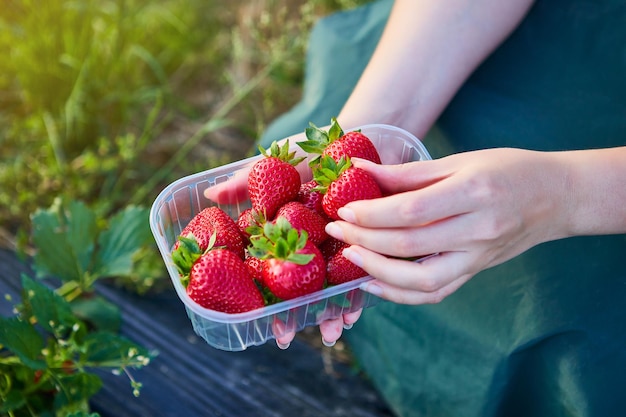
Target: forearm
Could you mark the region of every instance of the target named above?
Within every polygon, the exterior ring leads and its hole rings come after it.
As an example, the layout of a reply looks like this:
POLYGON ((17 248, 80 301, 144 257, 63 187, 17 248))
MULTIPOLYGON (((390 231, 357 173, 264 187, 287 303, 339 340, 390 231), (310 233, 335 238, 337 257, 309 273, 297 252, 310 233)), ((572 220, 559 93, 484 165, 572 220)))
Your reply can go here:
POLYGON ((604 149, 566 152, 558 154, 565 168, 566 175, 567 199, 567 234, 571 236, 626 233, 626 147, 604 149))
POLYGON ((388 123, 407 129, 422 138, 463 83, 480 63, 511 33, 523 18, 532 4, 532 0, 505 1, 497 0, 458 0, 438 1, 396 0, 383 35, 369 63, 351 96, 340 113, 339 120, 342 125, 347 127, 370 123, 388 123))

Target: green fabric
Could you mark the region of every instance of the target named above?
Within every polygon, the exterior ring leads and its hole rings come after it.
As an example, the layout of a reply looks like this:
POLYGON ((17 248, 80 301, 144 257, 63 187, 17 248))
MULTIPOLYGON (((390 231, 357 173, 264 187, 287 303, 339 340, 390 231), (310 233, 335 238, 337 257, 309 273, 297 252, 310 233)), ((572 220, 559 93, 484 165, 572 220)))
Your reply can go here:
POLYGON ((321 20, 315 25, 312 31, 306 58, 305 76, 302 99, 294 108, 271 123, 261 137, 260 144, 267 148, 273 140, 278 140, 301 132, 312 122, 319 126, 324 126, 330 123, 330 118, 336 116, 349 96, 371 56, 374 48, 382 33, 386 19, 393 4, 393 0, 382 0, 353 10, 336 13, 321 20))
MULTIPOLYGON (((399 417, 497 417, 626 416, 626 296, 626 236, 612 236, 572 238, 540 245, 511 261, 477 275, 461 289, 438 305, 406 306, 387 302, 366 310, 358 323, 345 335, 358 360, 399 417)), ((577 149, 626 145, 626 2, 613 0, 538 1, 517 31, 475 73, 450 104, 424 142, 434 158, 455 152, 499 146, 510 146, 544 150, 577 149)), ((262 140, 267 141, 301 132, 310 120, 323 125, 339 112, 370 56, 384 26, 392 1, 379 1, 370 5, 323 19, 314 30, 310 40, 304 100, 270 126, 262 140), (325 65, 332 56, 337 65, 325 65)))

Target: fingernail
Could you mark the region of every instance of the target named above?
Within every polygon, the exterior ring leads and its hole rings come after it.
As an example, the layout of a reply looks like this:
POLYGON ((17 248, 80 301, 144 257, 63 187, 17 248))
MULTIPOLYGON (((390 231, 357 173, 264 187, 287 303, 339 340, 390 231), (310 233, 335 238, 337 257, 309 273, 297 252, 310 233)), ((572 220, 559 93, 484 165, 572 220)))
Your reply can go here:
POLYGON ((336 223, 332 222, 331 222, 326 225, 325 229, 326 233, 339 240, 343 240, 343 234, 341 229, 336 223))
POLYGON ((286 350, 290 345, 290 343, 281 343, 278 341, 276 341, 277 346, 282 350, 286 350))
POLYGON ((354 250, 350 247, 344 249, 342 253, 344 257, 345 257, 351 262, 357 266, 362 268, 363 264, 363 260, 360 254, 354 250))
POLYGON ((349 330, 353 327, 353 323, 349 323, 351 324, 345 324, 343 325, 343 329, 348 330, 349 330))
POLYGON ((350 209, 346 207, 342 207, 338 209, 337 213, 339 217, 344 220, 351 223, 355 223, 356 219, 353 210, 350 209))
POLYGON ((376 296, 382 296, 383 292, 383 289, 378 285, 371 283, 367 282, 362 284, 359 288, 362 290, 376 296))
POLYGON ((323 345, 329 347, 333 347, 336 343, 336 341, 329 342, 327 341, 322 337, 322 341, 323 345))

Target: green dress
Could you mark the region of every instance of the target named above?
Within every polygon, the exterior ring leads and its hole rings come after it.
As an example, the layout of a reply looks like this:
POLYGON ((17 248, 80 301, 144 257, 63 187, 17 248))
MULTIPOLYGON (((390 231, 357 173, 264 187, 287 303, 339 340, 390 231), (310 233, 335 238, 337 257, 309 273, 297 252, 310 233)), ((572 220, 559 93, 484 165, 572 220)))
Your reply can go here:
MULTIPOLYGON (((479 274, 455 293, 437 305, 407 306, 386 302, 366 310, 357 324, 344 335, 361 366, 399 416, 442 417, 531 417, 588 416, 609 417, 626 415, 626 236, 573 237, 543 244, 510 261, 479 274)), ((585 149, 626 145, 626 2, 622 0, 538 0, 520 27, 473 75, 455 97, 427 137, 422 139, 434 158, 461 151, 504 146, 543 150, 585 149)), ((367 62, 382 32, 392 1, 377 1, 367 6, 321 19, 311 35, 303 101, 268 127, 263 142, 301 132, 310 120, 322 126, 338 113, 367 62), (331 69, 325 65, 332 56, 345 58, 331 69)))

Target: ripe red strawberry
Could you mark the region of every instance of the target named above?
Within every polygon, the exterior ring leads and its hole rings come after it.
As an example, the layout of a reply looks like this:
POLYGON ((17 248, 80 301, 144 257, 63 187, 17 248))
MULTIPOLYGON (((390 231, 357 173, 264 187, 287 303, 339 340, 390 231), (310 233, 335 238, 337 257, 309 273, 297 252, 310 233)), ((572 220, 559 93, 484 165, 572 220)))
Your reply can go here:
POLYGON ((304 157, 295 158, 295 152, 289 153, 289 143, 287 142, 281 147, 277 142, 273 142, 268 153, 264 148, 259 148, 264 156, 252 166, 248 176, 248 190, 252 206, 257 212, 264 213, 265 219, 272 219, 280 206, 295 199, 300 188, 301 182, 300 175, 295 166, 302 161, 304 157))
POLYGON ((342 253, 343 249, 350 246, 349 244, 331 237, 319 248, 325 259, 327 266, 327 283, 330 285, 335 285, 351 281, 362 277, 368 275, 364 270, 348 260, 342 253))
POLYGON ((319 186, 315 180, 311 180, 302 184, 296 198, 300 202, 308 208, 312 210, 321 214, 325 215, 322 205, 322 199, 323 195, 315 188, 319 186))
POLYGON ((318 167, 314 168, 314 178, 320 185, 321 192, 324 194, 322 202, 323 208, 325 212, 331 219, 336 220, 340 219, 337 214, 337 210, 352 201, 372 199, 381 197, 382 195, 380 188, 372 176, 365 170, 352 166, 349 158, 340 160, 337 164, 331 157, 326 156, 322 158, 318 167))
POLYGON ((265 303, 262 294, 250 276, 247 268, 242 259, 229 250, 223 249, 212 249, 202 255, 192 266, 186 291, 190 298, 200 305, 206 308, 230 314, 245 312, 264 307, 265 303))
POLYGON ((264 283, 275 296, 283 300, 291 299, 317 291, 322 289, 325 281, 325 273, 326 267, 321 253, 318 248, 309 241, 306 231, 297 232, 284 217, 278 217, 275 223, 266 223, 263 236, 252 237, 252 245, 249 249, 251 254, 264 260, 262 275, 264 283))
POLYGON ((249 245, 250 239, 251 234, 258 234, 262 232, 262 228, 265 220, 262 214, 257 212, 252 208, 248 208, 241 212, 237 220, 237 225, 241 234, 244 245, 245 246, 249 245))
POLYGON ((308 233, 308 240, 315 245, 319 245, 329 237, 325 230, 325 227, 328 222, 325 216, 324 217, 318 213, 306 207, 301 203, 296 201, 291 201, 282 206, 277 212, 276 217, 285 217, 293 227, 299 231, 304 230, 308 233))
MULTIPOLYGON (((322 156, 331 156, 337 163, 342 158, 350 157, 348 158, 356 157, 369 160, 376 163, 381 164, 380 156, 374 144, 369 138, 359 131, 355 131, 344 133, 337 121, 336 118, 332 118, 330 127, 328 131, 319 128, 310 122, 310 127, 305 130, 307 141, 298 142, 299 146, 308 153, 320 154, 322 156)), ((311 165, 317 164, 317 157, 311 161, 311 165)))
POLYGON ((247 256, 244 261, 251 277, 256 280, 262 285, 264 285, 262 275, 262 270, 264 261, 256 257, 252 256, 247 256))
POLYGON ((216 235, 214 232, 205 251, 200 248, 197 241, 192 237, 181 236, 179 240, 179 246, 172 254, 172 260, 178 269, 182 283, 191 299, 203 307, 227 313, 237 313, 260 308, 265 305, 263 297, 259 289, 249 273, 243 259, 233 252, 227 249, 214 247, 216 235))
MULTIPOLYGON (((212 206, 204 209, 192 218, 192 219, 181 232, 180 236, 188 237, 193 236, 197 242, 201 250, 204 251, 208 248, 211 237, 215 232, 216 236, 214 247, 225 247, 234 252, 243 259, 245 246, 236 223, 229 215, 220 208, 216 206, 212 206)), ((176 250, 179 246, 181 242, 177 241, 173 249, 176 250)))

